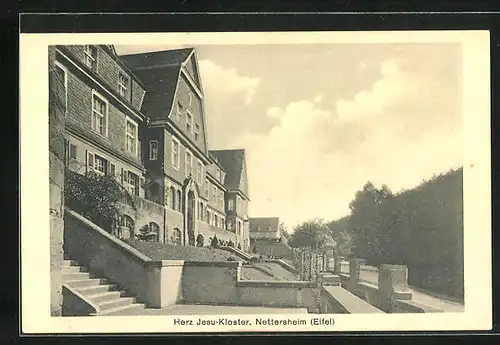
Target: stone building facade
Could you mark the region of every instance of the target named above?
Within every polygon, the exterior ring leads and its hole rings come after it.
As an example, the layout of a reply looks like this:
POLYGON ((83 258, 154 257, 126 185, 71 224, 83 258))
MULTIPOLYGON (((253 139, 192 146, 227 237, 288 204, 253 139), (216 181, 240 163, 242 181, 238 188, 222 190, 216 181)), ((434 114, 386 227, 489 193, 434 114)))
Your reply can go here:
POLYGON ((244 250, 249 250, 248 209, 249 201, 244 150, 209 151, 205 117, 203 88, 200 79, 195 49, 183 49, 131 55, 118 56, 113 46, 104 45, 55 46, 55 68, 64 85, 66 165, 72 171, 82 174, 90 172, 113 176, 127 190, 134 200, 135 208, 124 203, 121 207, 120 225, 116 235, 123 238, 133 237, 145 225, 155 232, 157 242, 206 247, 215 236, 223 244, 231 243, 244 250))
POLYGON ((237 247, 249 249, 248 230, 245 237, 244 226, 247 216, 248 191, 240 192, 239 200, 245 200, 245 206, 238 215, 227 209, 227 198, 236 197, 238 186, 234 187, 233 165, 238 165, 240 174, 243 166, 246 180, 245 156, 243 150, 234 150, 240 153, 221 162, 218 156, 219 151, 209 151, 204 106, 204 94, 199 74, 197 56, 193 48, 120 56, 122 60, 144 84, 146 93, 141 111, 149 117, 149 122, 145 131, 143 145, 147 150, 145 165, 147 173, 145 194, 147 199, 152 200, 166 207, 166 221, 164 242, 187 245, 208 246, 214 236, 223 244, 232 243, 237 247))
POLYGON ((129 193, 134 200, 135 208, 125 203, 121 206, 121 215, 116 235, 123 238, 129 238, 139 231, 143 226, 147 226, 156 233, 158 238, 162 238, 165 219, 165 209, 145 199, 144 189, 146 172, 142 144, 144 134, 148 119, 141 111, 145 90, 142 84, 119 58, 112 46, 100 45, 55 46, 55 69, 64 86, 65 94, 64 100, 65 106, 65 161, 68 169, 79 174, 93 172, 114 177, 129 193))

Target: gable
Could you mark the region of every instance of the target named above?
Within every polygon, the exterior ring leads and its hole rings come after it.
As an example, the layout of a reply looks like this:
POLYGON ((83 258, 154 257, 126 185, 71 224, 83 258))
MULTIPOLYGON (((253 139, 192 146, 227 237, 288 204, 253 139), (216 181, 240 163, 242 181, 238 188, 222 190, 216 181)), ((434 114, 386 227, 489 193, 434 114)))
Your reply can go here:
POLYGON ((195 53, 193 52, 185 63, 184 67, 188 73, 194 81, 201 90, 201 86, 196 57, 195 53))
POLYGON ((245 159, 243 159, 242 163, 240 179, 239 184, 239 189, 245 194, 248 199, 249 196, 248 189, 247 172, 245 159))

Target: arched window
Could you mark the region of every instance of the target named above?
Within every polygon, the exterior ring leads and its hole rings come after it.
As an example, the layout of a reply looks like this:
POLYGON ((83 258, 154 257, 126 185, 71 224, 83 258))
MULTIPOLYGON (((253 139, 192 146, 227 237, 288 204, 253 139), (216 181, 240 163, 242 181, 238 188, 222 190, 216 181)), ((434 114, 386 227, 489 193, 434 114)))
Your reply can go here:
POLYGON ((177 211, 181 212, 182 210, 182 199, 181 192, 179 189, 177 192, 177 211))
POLYGON ((218 216, 216 215, 214 215, 214 226, 217 227, 218 227, 218 216))
POLYGON ((196 243, 197 247, 203 247, 204 245, 204 238, 202 234, 199 234, 196 239, 196 243))
POLYGON ((119 225, 117 233, 117 237, 121 239, 125 239, 132 238, 135 230, 135 223, 133 219, 129 216, 125 215, 120 215, 119 220, 119 225))
POLYGON ((156 236, 153 240, 159 242, 160 228, 158 224, 154 222, 150 222, 148 225, 150 233, 153 234, 157 235, 156 236))
POLYGON ((170 208, 175 210, 176 208, 176 191, 174 187, 172 185, 169 189, 169 194, 168 205, 170 208))
POLYGON ((182 235, 180 229, 176 228, 174 228, 171 240, 172 243, 177 245, 181 245, 182 243, 182 235))

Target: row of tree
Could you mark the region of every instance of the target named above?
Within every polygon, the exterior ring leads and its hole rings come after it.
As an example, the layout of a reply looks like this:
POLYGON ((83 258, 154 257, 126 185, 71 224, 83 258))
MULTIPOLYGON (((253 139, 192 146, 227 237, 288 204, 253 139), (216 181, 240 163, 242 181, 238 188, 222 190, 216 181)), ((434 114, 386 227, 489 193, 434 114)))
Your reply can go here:
POLYGON ((409 284, 463 299, 463 217, 462 168, 432 178, 413 189, 393 194, 387 186, 377 188, 370 182, 366 183, 362 189, 358 191, 350 204, 350 215, 328 223, 320 219, 316 219, 305 222, 296 227, 288 242, 290 246, 298 248, 320 248, 330 236, 335 240, 337 254, 367 259, 370 264, 377 265, 386 263, 407 265, 409 272, 409 284))

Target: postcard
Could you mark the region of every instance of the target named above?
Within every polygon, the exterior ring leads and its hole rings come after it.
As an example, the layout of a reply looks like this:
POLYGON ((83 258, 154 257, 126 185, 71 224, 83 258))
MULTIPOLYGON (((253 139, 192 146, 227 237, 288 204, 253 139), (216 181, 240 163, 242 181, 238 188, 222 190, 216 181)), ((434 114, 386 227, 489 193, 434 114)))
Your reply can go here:
POLYGON ((423 331, 486 330, 492 327, 490 143, 490 60, 488 31, 342 31, 334 32, 20 34, 21 212, 21 330, 23 334, 120 333, 423 331))

